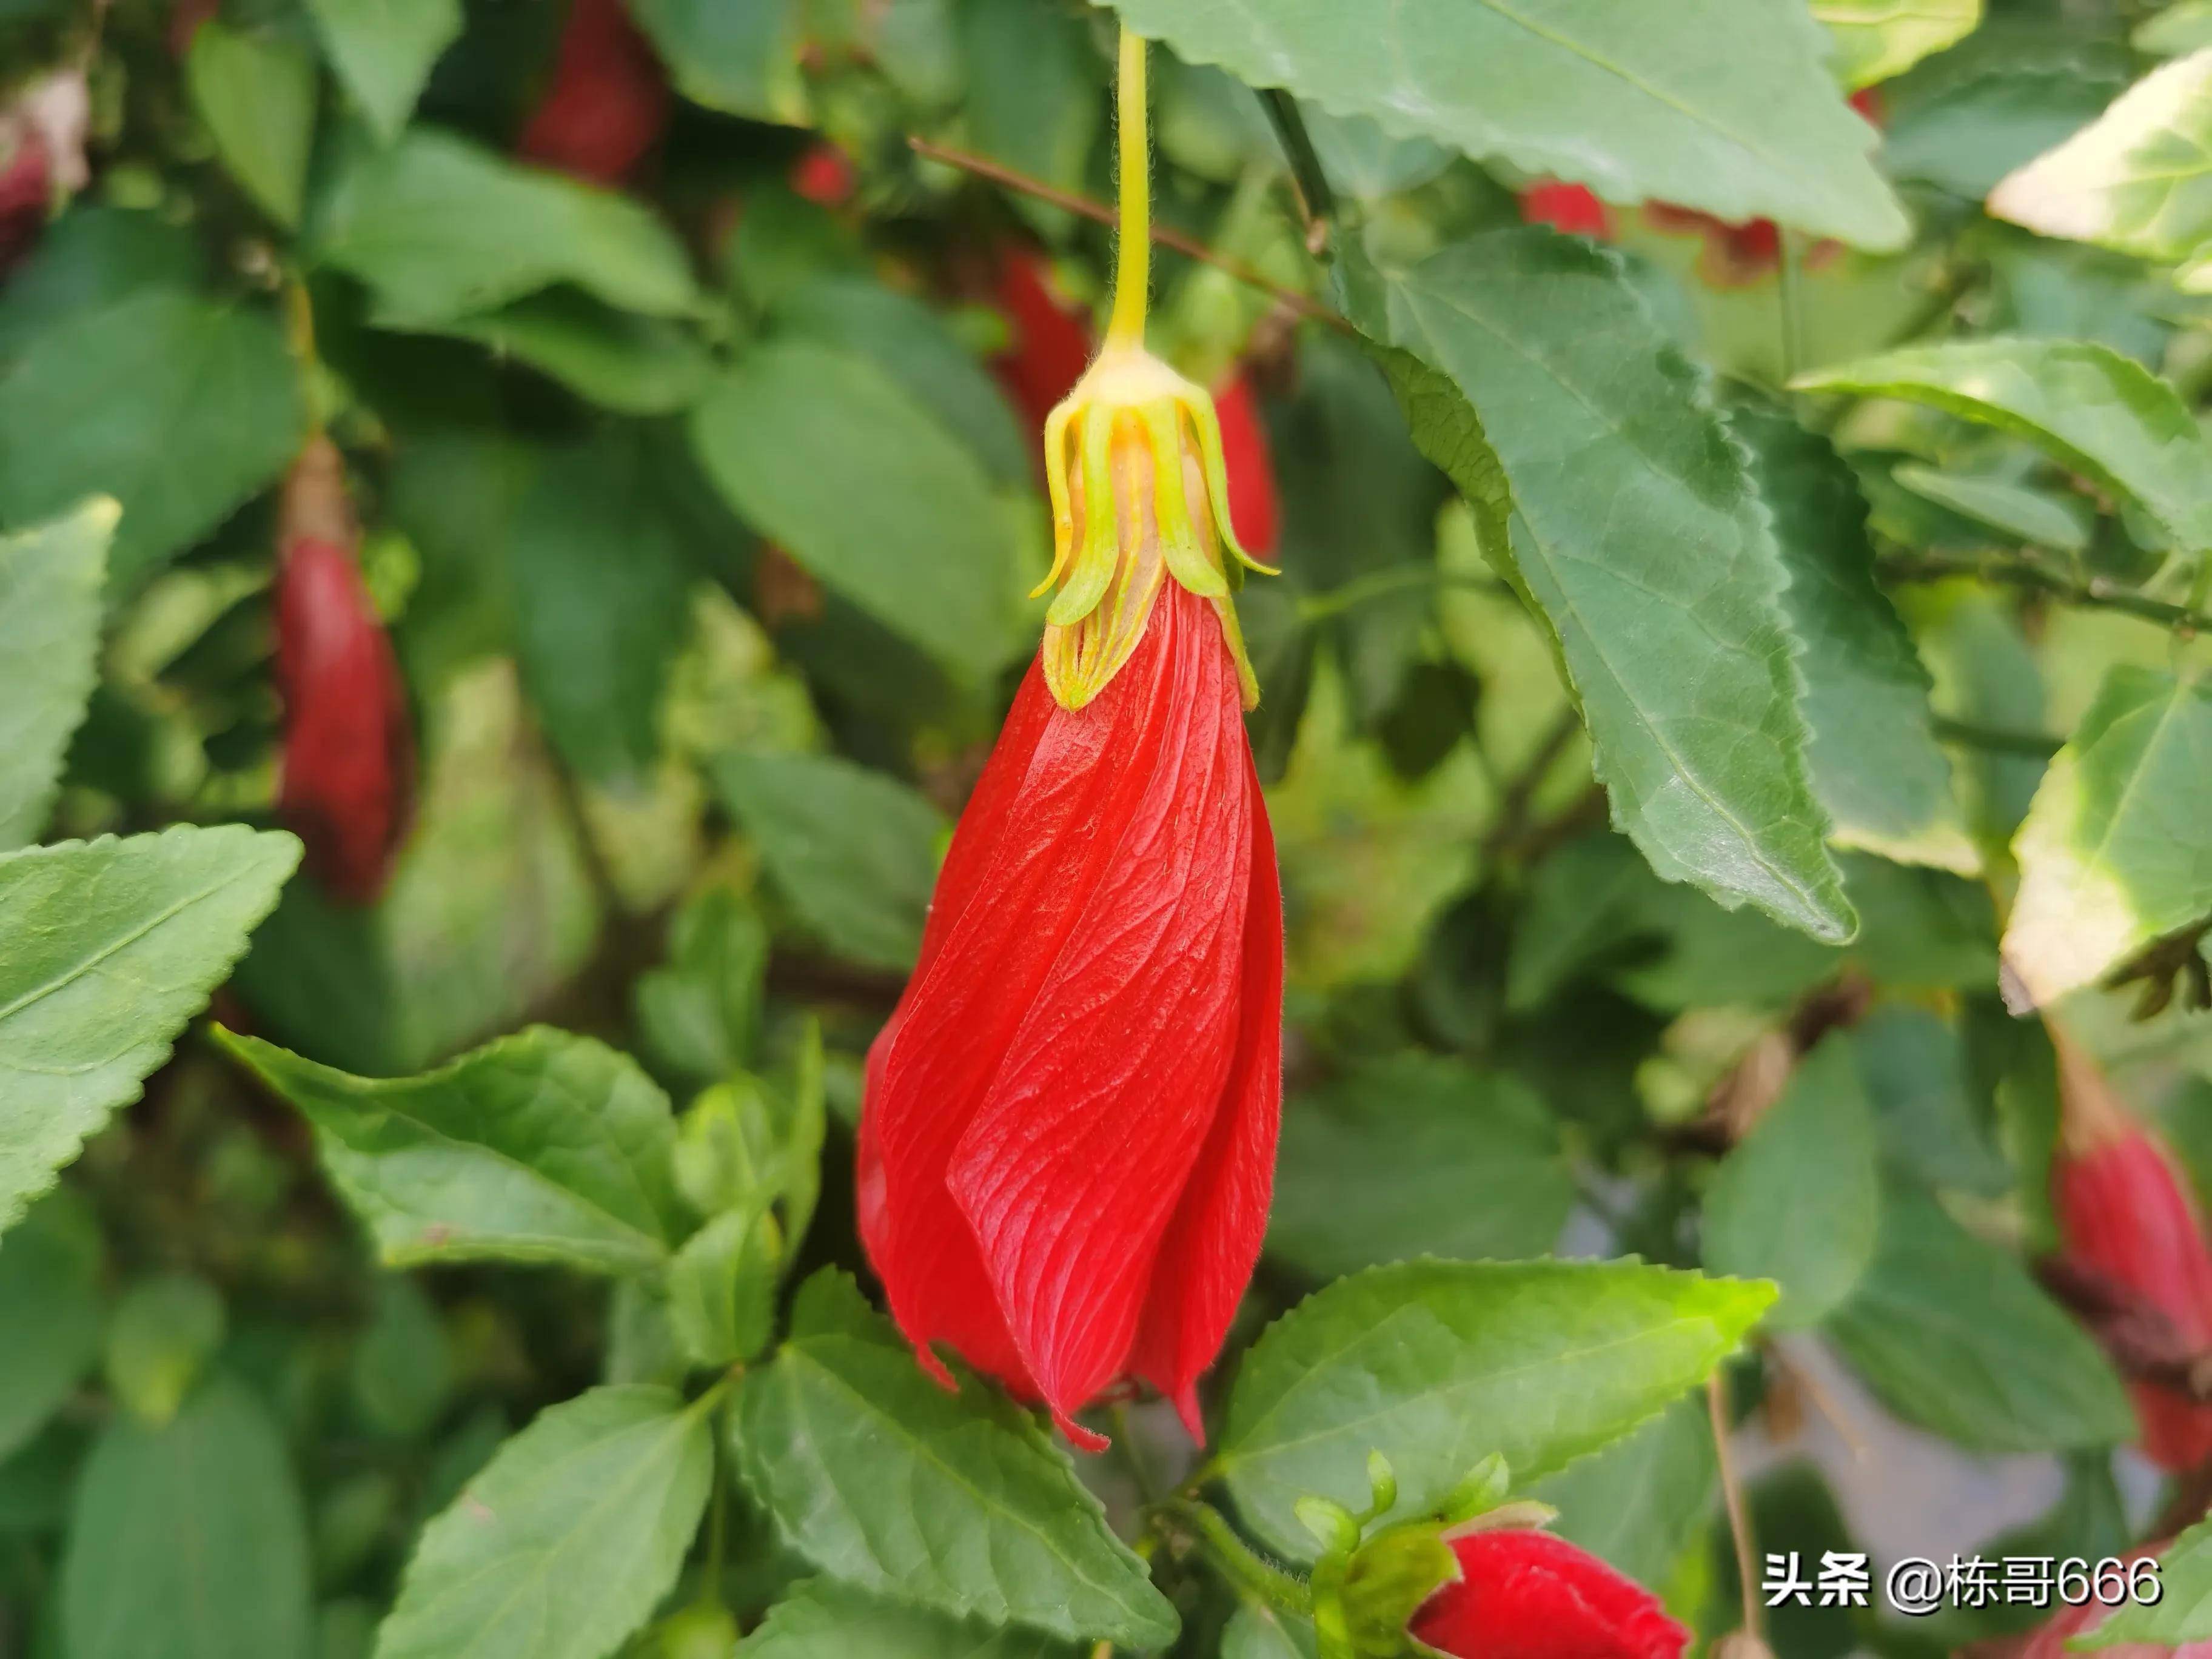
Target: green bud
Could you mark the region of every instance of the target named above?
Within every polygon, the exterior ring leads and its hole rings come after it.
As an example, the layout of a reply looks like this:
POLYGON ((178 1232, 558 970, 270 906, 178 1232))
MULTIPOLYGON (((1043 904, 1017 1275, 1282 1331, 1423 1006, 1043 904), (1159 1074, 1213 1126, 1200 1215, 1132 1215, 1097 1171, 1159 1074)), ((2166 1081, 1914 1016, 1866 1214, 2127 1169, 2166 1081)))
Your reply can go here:
POLYGON ((1385 1456, 1378 1450, 1371 1450, 1367 1459, 1367 1472, 1370 1485, 1371 1505, 1369 1512, 1370 1518, 1381 1516, 1389 1513, 1397 1504, 1398 1488, 1394 1469, 1385 1456))
POLYGON ((1326 1551, 1348 1553, 1358 1547, 1360 1536, 1360 1524, 1349 1510, 1333 1501, 1319 1496, 1310 1495, 1298 1499, 1294 1506, 1294 1514, 1326 1551))
POLYGON ((700 1604, 682 1610, 662 1621, 656 1630, 659 1659, 729 1659, 738 1648, 738 1632, 735 1620, 726 1609, 717 1605, 700 1604))
POLYGON ((1477 1465, 1447 1496, 1438 1510, 1439 1517, 1449 1525, 1462 1522, 1502 1504, 1510 1486, 1510 1468, 1502 1455, 1493 1453, 1477 1465))
POLYGON ((1414 1522, 1388 1528, 1358 1547, 1346 1566, 1340 1590, 1344 1626, 1356 1651, 1364 1656, 1395 1656, 1414 1651, 1405 1629, 1414 1615, 1438 1589, 1460 1578, 1459 1562, 1440 1528, 1433 1522, 1414 1522))

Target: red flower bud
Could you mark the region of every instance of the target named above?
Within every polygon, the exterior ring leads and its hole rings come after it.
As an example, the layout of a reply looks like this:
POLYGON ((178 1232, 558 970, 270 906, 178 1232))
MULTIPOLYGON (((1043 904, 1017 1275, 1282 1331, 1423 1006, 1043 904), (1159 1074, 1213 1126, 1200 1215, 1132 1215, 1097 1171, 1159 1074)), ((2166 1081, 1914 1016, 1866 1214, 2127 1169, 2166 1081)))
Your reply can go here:
POLYGON ((611 186, 621 182, 658 140, 666 123, 671 98, 665 76, 647 40, 637 31, 620 0, 572 0, 547 90, 516 143, 517 155, 592 182, 611 186))
POLYGON ((11 147, 7 122, 0 119, 0 277, 4 277, 37 245, 48 219, 54 189, 50 159, 43 137, 27 124, 15 133, 11 147))
POLYGON ((287 485, 283 536, 276 586, 276 675, 285 707, 279 817, 306 842, 307 867, 333 896, 352 903, 368 903, 380 892, 412 810, 414 750, 404 690, 392 650, 351 554, 355 537, 343 493, 342 462, 326 441, 317 440, 302 456, 287 485))
MULTIPOLYGON (((2088 1058, 2059 1038, 2064 1127, 2052 1164, 2052 1199, 2067 1254, 2074 1264, 2139 1297, 2166 1317, 2182 1342, 2195 1351, 2212 1347, 2212 1255, 2199 1210, 2166 1148, 2128 1114, 2088 1058)), ((2184 1473, 2212 1459, 2212 1410, 2166 1387, 2131 1382, 2146 1455, 2166 1468, 2184 1473)))
POLYGON ((1583 185, 1549 180, 1522 190, 1519 198, 1523 222, 1548 224, 1561 231, 1604 240, 1614 234, 1611 210, 1583 185))
POLYGON ((1230 517, 1241 543, 1256 556, 1264 557, 1274 551, 1279 530, 1276 480, 1267 431, 1247 378, 1239 369, 1213 392, 1227 472, 1230 517))
POLYGON ((1222 446, 1206 395, 1140 352, 1109 353, 1047 426, 1062 586, 1042 647, 952 840, 908 990, 871 1051, 858 1170, 860 1232, 897 1321, 927 1370, 949 1382, 929 1346, 941 1342, 1023 1397, 1043 1401, 1070 1439, 1093 1449, 1104 1443, 1074 1426, 1073 1414, 1118 1383, 1146 1382, 1172 1400, 1194 1436, 1201 1431, 1194 1384, 1217 1353, 1259 1255, 1268 1206, 1280 1103, 1282 913, 1273 841, 1243 724, 1245 678, 1224 562, 1222 446))
POLYGON ((791 188, 799 196, 821 205, 833 207, 849 202, 856 188, 857 176, 852 162, 842 149, 827 140, 814 143, 793 162, 787 179, 791 188))
POLYGON ((1691 1632, 1667 1615, 1655 1596, 1591 1554, 1547 1532, 1510 1528, 1474 1531, 1451 1540, 1462 1577, 1431 1595, 1408 1627, 1413 1638, 1455 1659, 1679 1659, 1691 1632))
POLYGON ((1048 267, 1043 257, 1024 247, 1009 246, 1000 254, 994 281, 996 307, 1010 325, 1011 337, 1007 349, 994 361, 994 370, 1030 428, 1039 428, 1078 381, 1089 364, 1093 347, 1087 319, 1058 298, 1048 284, 1048 267))

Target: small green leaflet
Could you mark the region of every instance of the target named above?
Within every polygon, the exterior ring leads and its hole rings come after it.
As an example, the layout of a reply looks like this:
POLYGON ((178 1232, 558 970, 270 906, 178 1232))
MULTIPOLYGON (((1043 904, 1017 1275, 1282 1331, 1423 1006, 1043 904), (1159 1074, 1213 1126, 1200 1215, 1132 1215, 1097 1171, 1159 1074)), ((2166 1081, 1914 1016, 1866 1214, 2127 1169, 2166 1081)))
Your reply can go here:
POLYGON ((235 28, 212 16, 195 29, 187 55, 185 76, 198 113, 206 125, 225 166, 258 206, 287 229, 298 225, 314 131, 317 82, 315 62, 300 46, 273 33, 235 28))
POLYGON ((955 1395, 925 1376, 895 1329, 866 1306, 851 1280, 825 1268, 800 1291, 790 1334, 772 1363, 744 1377, 733 1444, 748 1486, 792 1548, 823 1572, 849 1583, 953 1614, 1028 1626, 1075 1641, 1111 1640, 1139 1650, 1165 1645, 1176 1635, 1176 1616, 1137 1557, 1111 1533, 1102 1509, 1043 1431, 990 1386, 969 1377, 955 1395))
POLYGON ((2112 668, 2079 728, 2052 760, 2014 844, 2022 878, 2002 947, 2008 999, 2020 1010, 2043 1005, 2096 980, 2153 940, 2212 915, 2212 693, 2197 679, 2124 665, 2112 668))
POLYGON ((1674 0, 1664 8, 1593 6, 1585 0, 1396 0, 1387 7, 1317 0, 1111 0, 1131 30, 1166 41, 1186 62, 1218 65, 1254 88, 1283 87, 1336 114, 1371 117, 1396 137, 1428 137, 1483 160, 1585 184, 1609 201, 1663 199, 1736 221, 1764 216, 1875 249, 1900 246, 1908 234, 1904 212, 1869 161, 1875 136, 1848 110, 1821 58, 1827 42, 1801 10, 1750 0, 1674 0))
POLYGON ((810 1580, 770 1609, 761 1625, 744 1638, 744 1659, 1076 1659, 1078 1650, 1040 1632, 1013 1628, 999 1629, 878 1596, 826 1579, 810 1580))
POLYGON ((69 740, 79 725, 95 681, 106 552, 120 512, 114 501, 97 497, 68 517, 12 536, 0 536, 0 853, 33 841, 48 817, 69 740))
POLYGON ((125 592, 152 568, 205 536, 245 501, 276 479, 299 449, 306 411, 298 371, 276 325, 263 312, 159 285, 138 289, 113 304, 70 311, 31 337, 16 357, 0 369, 0 524, 19 529, 75 510, 91 495, 112 495, 124 509, 109 555, 111 593, 125 592))
POLYGON ((2203 50, 2159 68, 2128 89, 2099 119, 2004 179, 1989 198, 1990 212, 2048 236, 2086 241, 2154 261, 2181 261, 2199 252, 2212 235, 2212 50, 2203 50))
POLYGON ((1249 1352, 1238 1376, 1212 1469, 1225 1480, 1243 1519, 1272 1549, 1307 1559, 1316 1547, 1293 1512, 1298 1498, 1313 1492, 1356 1508, 1368 1502, 1367 1458, 1378 1450, 1391 1462, 1401 1489, 1396 1514, 1415 1515, 1435 1505, 1488 1455, 1503 1455, 1519 1480, 1536 1480, 1625 1436, 1705 1378, 1737 1345, 1775 1297, 1771 1284, 1719 1279, 1631 1262, 1453 1262, 1428 1260, 1384 1267, 1334 1282, 1277 1322, 1249 1352))
POLYGON ((261 1400, 237 1381, 217 1376, 198 1389, 174 1419, 154 1428, 124 1413, 112 1415, 94 1444, 77 1486, 58 1592, 71 1659, 299 1659, 312 1650, 307 1524, 281 1430, 261 1400))
POLYGON ((2127 1644, 2165 1651, 2212 1638, 2212 1518, 2199 1522, 2178 1535, 2160 1556, 2157 1571, 2160 1594, 2156 1601, 2124 1606, 2067 1644, 2071 1649, 2093 1650, 2127 1644))
POLYGON ((100 1282, 103 1248, 97 1218, 88 1203, 74 1191, 63 1188, 34 1206, 0 1246, 0 1462, 12 1456, 61 1407, 89 1369, 99 1351, 104 1314, 100 1282))
POLYGON ((903 970, 916 958, 935 876, 944 820, 925 798, 895 779, 836 756, 738 754, 726 757, 714 770, 719 794, 759 851, 769 876, 803 925, 837 955, 875 966, 903 970))
POLYGON ((589 1038, 538 1026, 495 1042, 417 1078, 359 1079, 254 1038, 218 1030, 222 1045, 309 1117, 322 1160, 342 1194, 373 1231, 383 1261, 394 1267, 440 1260, 501 1259, 619 1273, 651 1268, 665 1261, 684 1222, 671 1171, 675 1127, 666 1097, 629 1057, 589 1038))
POLYGON ((383 143, 390 143, 401 134, 437 58, 461 33, 465 19, 459 0, 308 0, 308 8, 322 35, 328 55, 340 79, 383 143))
POLYGON ((1997 337, 1909 348, 1802 375, 1791 384, 1796 390, 1908 398, 2024 438, 2065 466, 2138 503, 2188 552, 2212 548, 2212 451, 2187 406, 2171 386, 2108 347, 2081 341, 1997 337))
POLYGON ((684 96, 708 107, 759 120, 795 125, 807 118, 807 99, 798 58, 803 34, 800 0, 749 0, 735 6, 726 0, 636 0, 632 11, 637 23, 651 39, 684 96))
POLYGON ((1474 508, 1486 553, 1547 622, 1587 724, 1615 819, 1664 878, 1693 882, 1729 908, 1749 900, 1780 921, 1832 944, 1850 937, 1856 921, 1826 844, 1826 820, 1808 781, 1802 688, 1783 600, 1785 571, 1741 451, 1704 400, 1704 383, 1644 305, 1616 256, 1533 227, 1473 236, 1407 270, 1382 271, 1344 260, 1347 313, 1378 345, 1418 443, 1459 485, 1474 508))
POLYGON ((671 1389, 635 1385, 600 1387, 546 1411, 504 1445, 458 1498, 422 1532, 394 1607, 379 1630, 374 1659, 450 1659, 462 1654, 530 1659, 601 1659, 644 1622, 675 1581, 698 1525, 714 1474, 712 1393, 688 1405, 671 1389))
POLYGON ((1767 1321, 1774 1328, 1801 1328, 1815 1323, 1850 1294, 1875 1255, 1880 1218, 1879 1149, 1872 1112, 1849 1044, 1833 1040, 1817 1045, 1796 1068, 1783 1097, 1722 1163, 1705 1198, 1703 1260, 1717 1273, 1771 1277, 1781 1284, 1782 1296, 1767 1321))
POLYGON ((1969 1449, 1995 1452, 2041 1451, 2119 1443, 2136 1434, 2134 1413, 2119 1380, 2095 1342, 2046 1297, 2013 1255, 1967 1232, 1924 1191, 1894 1184, 1884 1194, 1881 1242, 1874 1263, 1852 1298, 1829 1317, 1825 1331, 1872 1389, 1897 1415, 1969 1449))
POLYGON ((173 828, 160 834, 35 848, 0 857, 0 1231, 12 1224, 116 1108, 137 1097, 143 1079, 168 1056, 172 1042, 243 952, 249 933, 268 914, 301 853, 290 835, 229 826, 173 828))
POLYGON ((437 331, 482 344, 497 356, 516 360, 544 373, 588 400, 621 414, 644 416, 675 413, 695 403, 708 383, 712 362, 696 337, 679 322, 618 310, 574 288, 562 287, 528 295, 499 310, 453 319, 437 331))
POLYGON ((376 322, 398 328, 438 326, 565 282, 615 307, 659 317, 687 313, 699 300, 684 246, 641 203, 507 160, 455 134, 418 126, 390 148, 358 157, 329 192, 313 251, 322 262, 359 278, 374 292, 376 322))
POLYGON ((1894 77, 1923 58, 1945 48, 1973 31, 1982 20, 1983 0, 1812 0, 1812 15, 1827 27, 1837 46, 1835 70, 1846 86, 1856 90, 1894 77))

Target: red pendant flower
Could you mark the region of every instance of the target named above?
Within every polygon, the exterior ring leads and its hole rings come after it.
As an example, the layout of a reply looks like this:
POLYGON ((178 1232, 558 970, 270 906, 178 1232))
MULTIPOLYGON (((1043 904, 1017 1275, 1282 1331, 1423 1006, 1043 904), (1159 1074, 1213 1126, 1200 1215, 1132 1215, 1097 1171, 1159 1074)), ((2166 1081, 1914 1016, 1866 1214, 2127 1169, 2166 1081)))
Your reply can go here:
POLYGON ((666 123, 671 100, 666 77, 651 46, 633 24, 621 0, 572 0, 547 89, 515 145, 518 155, 592 182, 612 186, 621 182, 657 142, 666 123))
MULTIPOLYGON (((2075 1266, 2138 1297, 2165 1316, 2183 1344, 2197 1352, 2212 1346, 2212 1259, 2201 1213, 2166 1148, 2127 1112, 2088 1059, 2062 1037, 2058 1042, 2065 1114, 2061 1144, 2052 1163, 2052 1199, 2069 1258, 2075 1266)), ((2160 1384, 2131 1382, 2146 1455, 2176 1473, 2196 1469, 2212 1458, 2212 1410, 2160 1384)))
POLYGON ((994 301, 1010 328, 1007 348, 992 362, 995 374, 1030 428, 1039 428, 1071 391, 1089 365, 1094 346, 1087 318, 1058 297, 1050 287, 1046 258, 1026 246, 1011 245, 1000 251, 993 279, 994 301))
POLYGON ((411 814, 415 752, 404 689, 389 641, 355 563, 351 514, 345 505, 341 459, 326 441, 317 440, 301 457, 287 484, 283 536, 276 590, 277 678, 285 708, 278 816, 305 842, 307 867, 334 896, 352 903, 368 903, 379 894, 411 814))
POLYGON ((1595 1557, 1562 1539, 1541 1531, 1510 1528, 1471 1532, 1450 1541, 1462 1576, 1432 1595, 1409 1625, 1409 1635, 1454 1659, 1679 1659, 1691 1632, 1667 1615, 1654 1595, 1595 1557))
POLYGON ((1213 392, 1219 421, 1228 483, 1228 511, 1240 543, 1257 557, 1266 557, 1274 552, 1279 532, 1277 485, 1267 434, 1249 382, 1243 370, 1237 369, 1213 392))
POLYGON ((1112 350, 1047 425, 1047 453, 1061 552, 1048 633, 951 845, 909 988, 872 1050, 858 1159, 861 1234, 900 1326, 932 1374, 950 1381, 930 1346, 940 1342, 1024 1398, 1043 1401, 1072 1441, 1097 1448, 1073 1415, 1119 1383, 1146 1382, 1172 1400, 1195 1436, 1201 1431, 1194 1384, 1222 1343, 1261 1247, 1279 1114, 1282 921, 1273 847, 1242 720, 1247 676, 1229 606, 1222 443, 1205 395, 1149 357, 1112 350))

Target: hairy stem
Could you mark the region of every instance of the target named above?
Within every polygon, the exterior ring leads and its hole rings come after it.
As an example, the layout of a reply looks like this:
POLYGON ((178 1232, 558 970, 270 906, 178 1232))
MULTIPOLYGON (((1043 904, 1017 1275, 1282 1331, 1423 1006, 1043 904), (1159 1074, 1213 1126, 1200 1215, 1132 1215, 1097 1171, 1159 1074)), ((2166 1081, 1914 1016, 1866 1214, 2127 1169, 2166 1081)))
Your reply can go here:
POLYGON ((1151 232, 1146 41, 1124 27, 1121 35, 1117 88, 1119 234, 1112 309, 1106 333, 1106 345, 1142 348, 1149 291, 1151 232))
POLYGON ((1310 1585, 1261 1558, 1237 1534, 1219 1511, 1201 1501, 1177 1498, 1159 1506, 1153 1514, 1195 1546, 1199 1553, 1241 1595, 1283 1613, 1310 1619, 1313 1607, 1310 1585))

